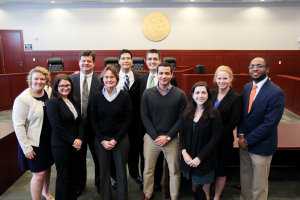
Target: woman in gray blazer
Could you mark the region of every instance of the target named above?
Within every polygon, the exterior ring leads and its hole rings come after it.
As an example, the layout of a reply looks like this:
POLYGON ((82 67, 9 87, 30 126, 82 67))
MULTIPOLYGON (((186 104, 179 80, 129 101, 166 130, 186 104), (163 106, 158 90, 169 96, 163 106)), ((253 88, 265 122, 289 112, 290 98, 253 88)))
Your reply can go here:
POLYGON ((31 186, 31 194, 33 199, 41 199, 41 194, 48 200, 54 200, 53 196, 48 192, 51 171, 51 167, 54 163, 51 151, 50 138, 51 140, 51 128, 46 110, 47 102, 51 94, 50 80, 51 80, 50 74, 48 70, 42 67, 36 67, 29 72, 27 79, 29 87, 25 90, 15 99, 12 114, 14 129, 19 143, 18 148, 19 149, 18 156, 19 163, 18 166, 24 171, 30 170, 33 175, 30 186, 31 186))

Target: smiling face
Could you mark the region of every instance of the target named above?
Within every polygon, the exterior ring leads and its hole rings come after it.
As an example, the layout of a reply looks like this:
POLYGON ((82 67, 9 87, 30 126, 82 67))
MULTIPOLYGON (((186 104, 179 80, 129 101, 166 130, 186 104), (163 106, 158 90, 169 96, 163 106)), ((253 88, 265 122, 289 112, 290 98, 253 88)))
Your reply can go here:
POLYGON ((125 69, 123 70, 127 71, 130 69, 131 69, 131 65, 133 64, 133 61, 130 54, 128 53, 125 53, 121 54, 121 55, 119 59, 119 63, 121 67, 121 70, 125 69))
POLYGON ((114 89, 116 87, 117 83, 117 78, 115 76, 111 71, 112 70, 107 70, 104 75, 103 78, 103 82, 106 88, 109 89, 114 89))
POLYGON ((208 94, 207 90, 205 86, 199 86, 197 87, 196 87, 193 94, 193 98, 197 105, 202 105, 206 102, 208 98, 208 94))
MULTIPOLYGON (((269 68, 263 67, 259 68, 255 67, 253 69, 249 69, 249 74, 251 78, 256 82, 254 83, 257 83, 264 79, 265 78, 266 78, 268 71, 269 73, 269 68)), ((251 61, 250 65, 255 65, 253 66, 260 65, 265 66, 265 64, 264 59, 260 58, 256 58, 251 61)))
POLYGON ((160 66, 158 70, 157 76, 158 78, 159 84, 163 86, 167 86, 168 87, 170 83, 171 79, 173 75, 171 72, 171 67, 167 66, 160 66))
POLYGON ((87 75, 94 71, 93 70, 95 65, 95 64, 93 60, 93 58, 90 54, 90 56, 81 56, 80 60, 79 61, 79 65, 81 73, 84 73, 82 74, 87 75))
POLYGON ((158 66, 161 62, 161 58, 160 60, 159 57, 158 53, 149 53, 147 54, 146 63, 149 69, 150 70, 154 72, 154 71, 156 72, 158 66))
POLYGON ((32 79, 32 84, 31 86, 32 90, 37 91, 35 92, 39 92, 45 87, 46 83, 46 79, 45 75, 39 72, 35 72, 34 74, 33 72, 32 79))
POLYGON ((67 97, 71 90, 71 83, 67 80, 62 79, 59 83, 58 86, 58 93, 59 93, 61 97, 67 98, 67 97))
POLYGON ((220 89, 225 90, 229 88, 231 84, 232 80, 232 77, 230 77, 229 73, 224 71, 220 71, 217 73, 216 80, 215 80, 219 88, 220 89))

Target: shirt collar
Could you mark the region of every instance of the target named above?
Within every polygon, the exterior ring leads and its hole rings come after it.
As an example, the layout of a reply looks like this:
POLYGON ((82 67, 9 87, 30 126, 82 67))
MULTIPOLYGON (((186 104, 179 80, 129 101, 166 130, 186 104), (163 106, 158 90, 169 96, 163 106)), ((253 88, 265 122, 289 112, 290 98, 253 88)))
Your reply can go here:
POLYGON ((164 94, 162 94, 162 93, 159 88, 159 82, 156 86, 157 90, 163 95, 166 95, 170 90, 172 87, 171 83, 166 90, 164 94))
POLYGON ((257 83, 256 83, 253 81, 253 87, 255 84, 258 86, 256 87, 261 88, 266 81, 267 81, 268 77, 267 75, 266 78, 257 83))
POLYGON ((148 79, 152 79, 150 78, 154 75, 154 77, 158 78, 157 77, 157 74, 153 74, 150 72, 149 73, 148 79))
MULTIPOLYGON (((112 94, 120 92, 120 90, 116 87, 115 87, 112 93, 112 94)), ((108 93, 106 87, 104 86, 102 90, 104 93, 108 93)))
POLYGON ((84 74, 80 72, 80 77, 81 75, 84 79, 84 76, 87 76, 87 79, 91 77, 92 77, 93 73, 94 72, 89 73, 91 74, 85 75, 84 74))
MULTIPOLYGON (((124 72, 120 70, 119 75, 120 76, 123 78, 125 78, 126 74, 124 72)), ((131 71, 127 73, 128 77, 129 76, 133 75, 133 72, 131 71)))

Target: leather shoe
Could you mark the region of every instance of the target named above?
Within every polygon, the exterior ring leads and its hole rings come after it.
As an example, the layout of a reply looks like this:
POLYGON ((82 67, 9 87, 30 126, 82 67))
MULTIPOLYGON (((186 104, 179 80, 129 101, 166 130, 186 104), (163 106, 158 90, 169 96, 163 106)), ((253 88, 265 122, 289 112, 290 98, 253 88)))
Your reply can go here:
POLYGON ((132 177, 131 175, 132 180, 133 178, 137 184, 141 185, 143 181, 141 176, 138 175, 137 177, 132 177))
POLYGON ((117 183, 115 179, 113 179, 111 185, 112 185, 112 189, 115 190, 117 189, 117 183))
POLYGON ((98 185, 97 190, 98 194, 101 195, 101 190, 99 186, 98 185))
POLYGON ((141 199, 143 200, 153 200, 154 199, 154 195, 153 193, 149 199, 147 196, 145 196, 141 199))
POLYGON ((159 184, 155 184, 154 187, 154 192, 158 194, 161 193, 162 189, 161 185, 159 184))
POLYGON ((80 188, 78 188, 77 193, 77 197, 79 197, 81 195, 82 191, 80 188))

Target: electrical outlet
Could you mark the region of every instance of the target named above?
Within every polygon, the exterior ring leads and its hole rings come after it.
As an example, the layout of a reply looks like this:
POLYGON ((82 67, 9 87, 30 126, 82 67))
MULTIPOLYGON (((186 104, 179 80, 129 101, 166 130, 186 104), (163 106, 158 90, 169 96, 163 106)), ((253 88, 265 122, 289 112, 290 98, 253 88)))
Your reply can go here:
POLYGON ((281 61, 279 61, 279 64, 281 64, 281 61))
POLYGON ((33 61, 35 61, 35 58, 33 58, 33 61))

